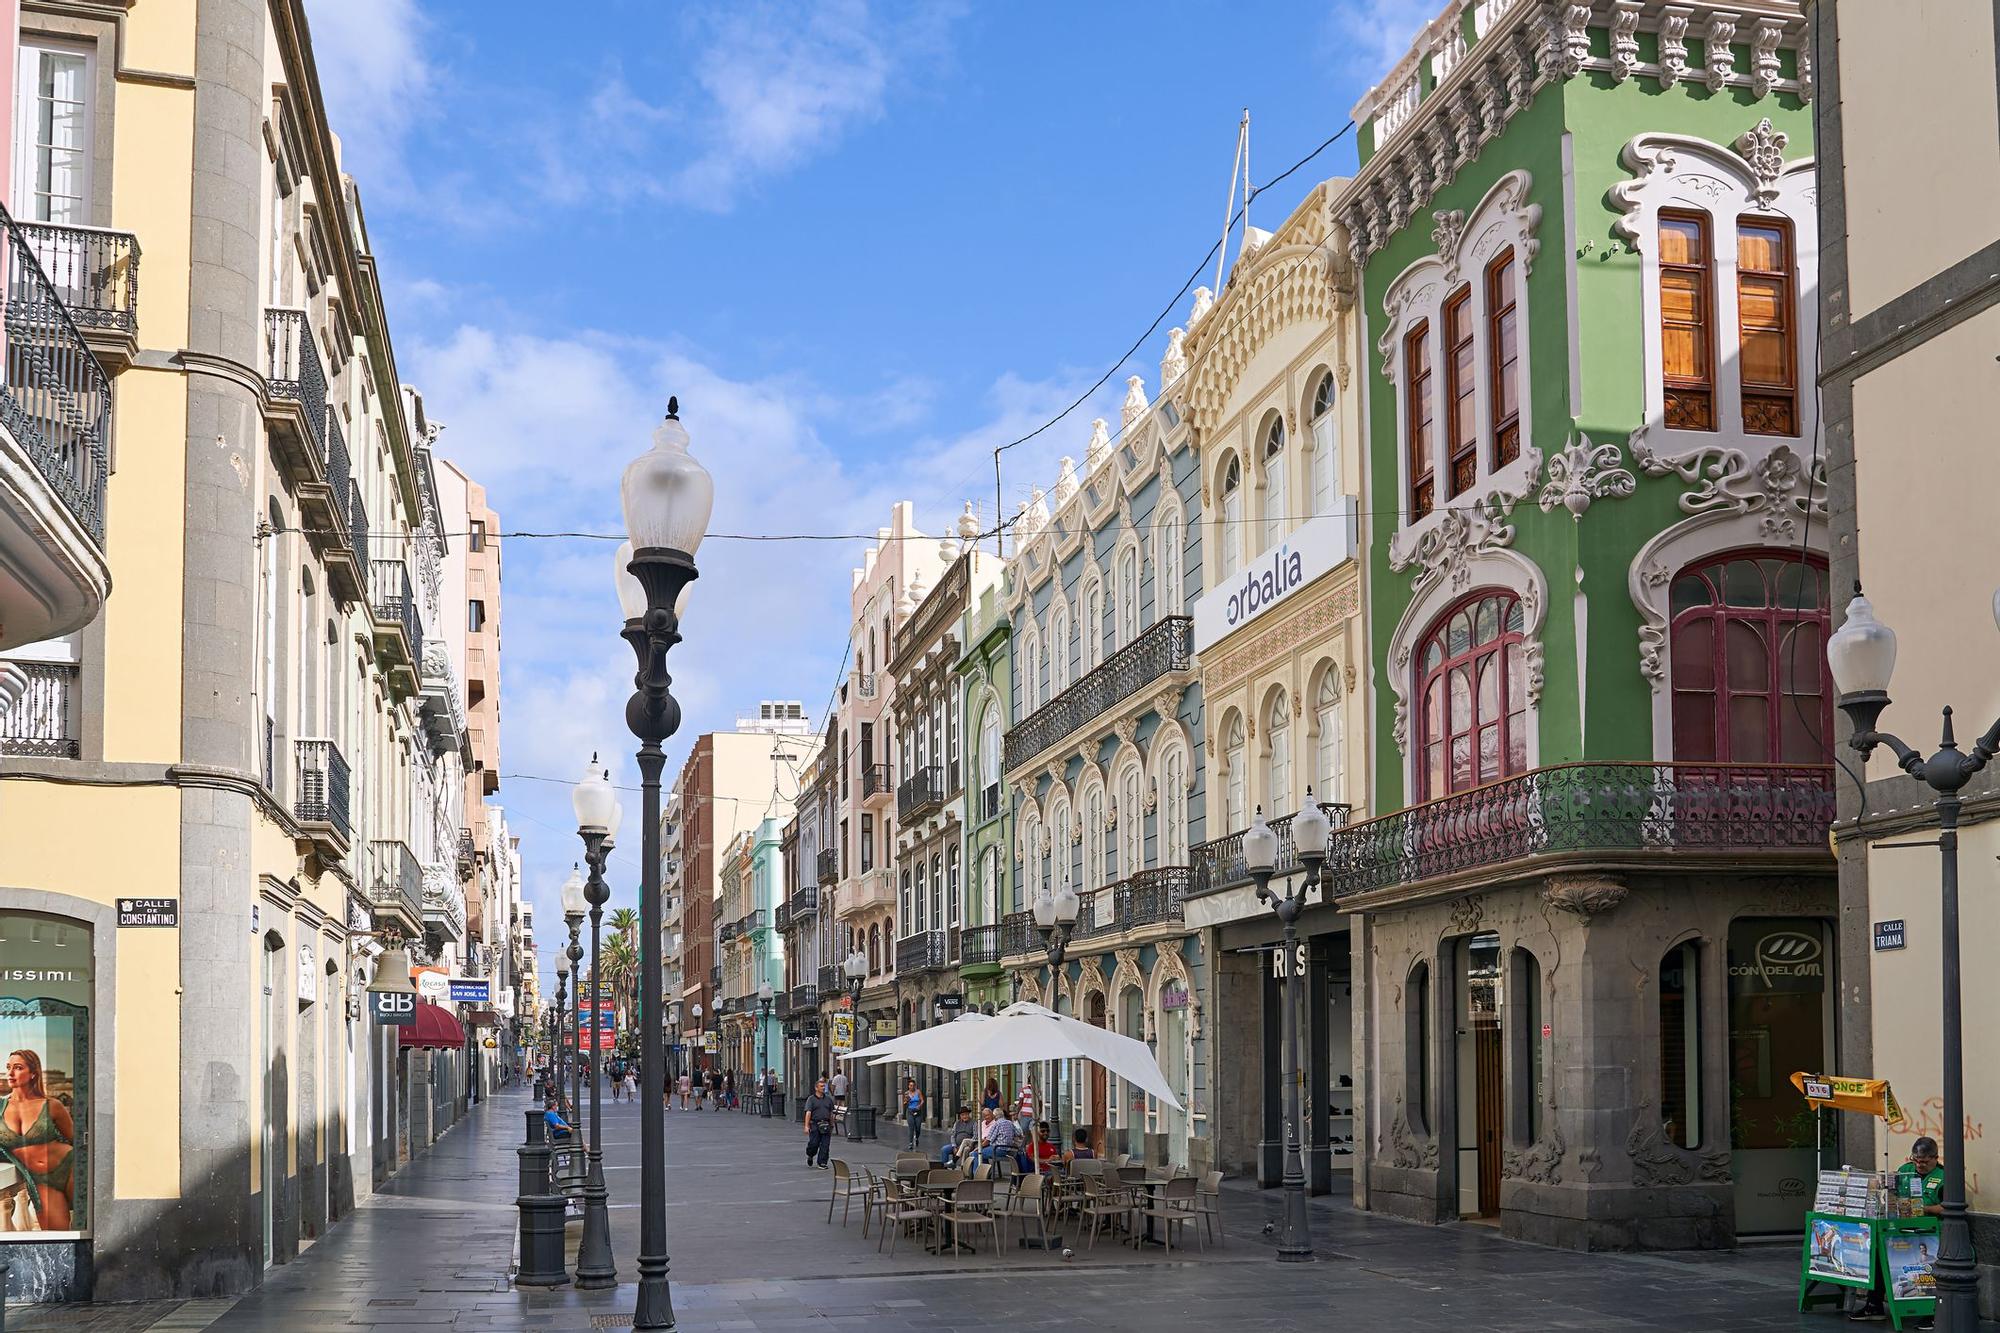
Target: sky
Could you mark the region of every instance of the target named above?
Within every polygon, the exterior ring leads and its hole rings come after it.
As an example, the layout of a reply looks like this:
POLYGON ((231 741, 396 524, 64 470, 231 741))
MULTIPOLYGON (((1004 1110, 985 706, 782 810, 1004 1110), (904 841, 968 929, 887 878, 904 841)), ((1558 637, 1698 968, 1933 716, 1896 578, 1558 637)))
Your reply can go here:
MULTIPOLYGON (((685 723, 668 748, 669 784, 693 739, 770 699, 797 699, 822 720, 846 658, 850 576, 867 541, 733 541, 722 535, 872 534, 906 498, 925 532, 944 534, 968 498, 986 526, 994 520, 993 449, 1055 419, 1115 366, 1105 385, 1038 438, 1005 454, 1001 484, 1007 515, 1069 455, 1082 459, 1093 416, 1115 420, 1129 373, 1155 391, 1167 327, 1186 322, 1185 297, 1129 362, 1118 364, 1220 237, 1240 115, 1251 113, 1251 179, 1265 183, 1344 127, 1353 103, 1392 65, 1442 0, 1149 0, 1145 3, 586 0, 559 26, 542 0, 306 0, 318 69, 345 170, 357 179, 401 373, 445 427, 438 448, 485 486, 505 532, 622 533, 617 480, 676 394, 693 451, 715 477, 716 507, 672 668, 685 723)), ((637 787, 622 713, 633 671, 612 582, 613 540, 503 538, 500 803, 521 843, 526 895, 535 903, 545 987, 552 988, 560 883, 580 851, 567 787, 601 751, 616 783, 637 787)), ((1317 182, 1353 171, 1351 133, 1250 205, 1250 222, 1273 228, 1317 182)), ((610 873, 614 907, 636 905, 641 827, 633 789, 610 873)))

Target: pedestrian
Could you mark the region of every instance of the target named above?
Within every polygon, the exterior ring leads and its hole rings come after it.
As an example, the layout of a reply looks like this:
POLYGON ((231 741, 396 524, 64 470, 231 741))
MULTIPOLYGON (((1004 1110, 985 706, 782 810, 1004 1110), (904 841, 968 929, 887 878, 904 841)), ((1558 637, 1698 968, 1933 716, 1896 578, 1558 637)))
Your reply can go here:
POLYGON ((625 1071, 625 1083, 626 1091, 630 1099, 635 1102, 639 1094, 639 1081, 637 1069, 629 1065, 625 1071))
POLYGON ((1031 1080, 1024 1078, 1019 1094, 1015 1116, 1015 1122, 1021 1140, 1026 1140, 1033 1130, 1037 1107, 1036 1094, 1031 1080))
POLYGON ((912 1078, 906 1080, 903 1111, 908 1128, 908 1150, 913 1151, 918 1150, 924 1102, 923 1094, 916 1081, 912 1078))
POLYGON ((981 1111, 991 1110, 997 1113, 1003 1105, 1000 1087, 998 1079, 990 1076, 986 1082, 980 1106, 981 1111))
POLYGON ((608 1074, 614 1102, 622 1101, 625 1087, 624 1075, 625 1071, 621 1060, 614 1059, 611 1063, 608 1074))
POLYGON ((735 1109, 737 1102, 735 1084, 735 1076, 733 1070, 724 1073, 722 1081, 723 1099, 724 1105, 731 1109, 735 1109))
POLYGON ((803 1115, 806 1141, 806 1158, 809 1169, 827 1169, 835 1107, 834 1099, 827 1093, 827 1081, 823 1077, 815 1082, 813 1094, 806 1101, 803 1115))
POLYGON ((714 1111, 721 1111, 722 1087, 722 1075, 718 1070, 710 1069, 707 1075, 707 1091, 710 1109, 714 1111))
POLYGON ((685 1111, 689 1109, 688 1105, 690 1093, 690 1078, 687 1072, 683 1071, 678 1077, 677 1090, 679 1102, 679 1109, 685 1111))
POLYGON ((830 1082, 830 1088, 838 1116, 844 1120, 846 1112, 846 1105, 849 1087, 849 1081, 843 1067, 836 1066, 836 1070, 830 1082))

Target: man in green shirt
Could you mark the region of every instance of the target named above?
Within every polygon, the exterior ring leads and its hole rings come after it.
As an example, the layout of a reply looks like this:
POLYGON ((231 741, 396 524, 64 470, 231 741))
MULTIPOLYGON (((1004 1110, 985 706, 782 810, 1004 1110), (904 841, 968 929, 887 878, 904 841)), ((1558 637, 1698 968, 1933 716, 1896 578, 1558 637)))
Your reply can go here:
MULTIPOLYGON (((1897 1169, 1894 1192, 1897 1199, 1918 1199, 1921 1212, 1931 1216, 1941 1216, 1944 1175, 1940 1164, 1938 1144, 1934 1138, 1923 1135, 1912 1142, 1909 1161, 1897 1169)), ((1879 1276, 1877 1284, 1869 1293, 1863 1305, 1848 1316, 1854 1321, 1879 1321, 1887 1319, 1879 1276)), ((1934 1327, 1930 1319, 1923 1317, 1908 1326, 1918 1329, 1934 1327)))

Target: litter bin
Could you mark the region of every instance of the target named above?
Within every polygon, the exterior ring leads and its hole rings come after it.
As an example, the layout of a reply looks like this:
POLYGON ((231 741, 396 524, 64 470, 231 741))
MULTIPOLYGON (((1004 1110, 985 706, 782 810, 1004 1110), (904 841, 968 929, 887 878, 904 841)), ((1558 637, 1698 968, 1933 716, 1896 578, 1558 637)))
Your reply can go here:
POLYGON ((850 1141, 857 1142, 872 1140, 876 1137, 875 1127, 876 1109, 869 1106, 849 1105, 847 1118, 850 1141))
POLYGON ((785 1113, 786 1095, 782 1092, 773 1092, 768 1095, 770 1106, 770 1114, 776 1118, 783 1118, 785 1113))

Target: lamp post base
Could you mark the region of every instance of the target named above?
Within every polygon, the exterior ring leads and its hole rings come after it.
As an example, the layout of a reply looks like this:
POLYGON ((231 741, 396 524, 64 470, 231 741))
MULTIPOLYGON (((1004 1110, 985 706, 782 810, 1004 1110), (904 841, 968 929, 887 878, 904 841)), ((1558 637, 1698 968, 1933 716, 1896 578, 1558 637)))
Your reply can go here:
POLYGON ((616 1266, 611 1250, 608 1211, 608 1192, 603 1178, 600 1154, 594 1145, 591 1150, 584 1189, 584 1221, 577 1262, 575 1287, 585 1290, 607 1289, 617 1285, 616 1266))

